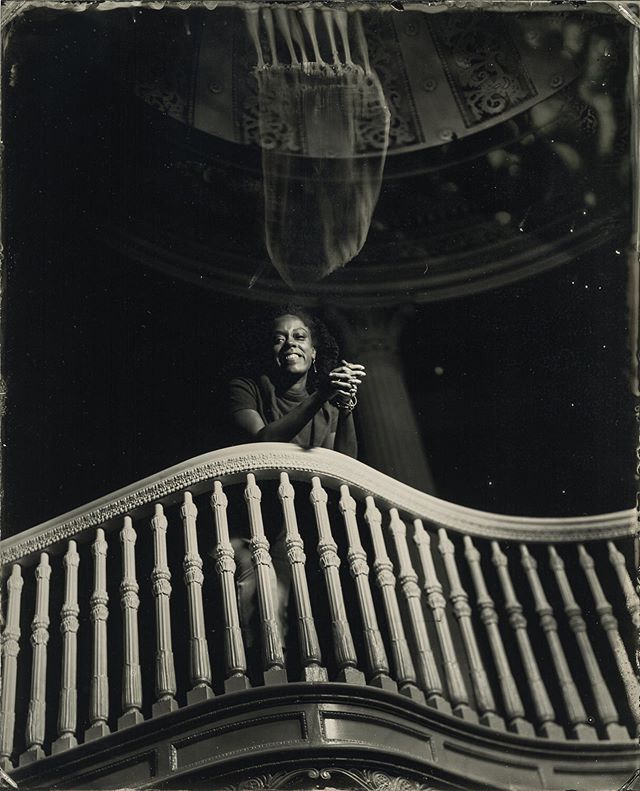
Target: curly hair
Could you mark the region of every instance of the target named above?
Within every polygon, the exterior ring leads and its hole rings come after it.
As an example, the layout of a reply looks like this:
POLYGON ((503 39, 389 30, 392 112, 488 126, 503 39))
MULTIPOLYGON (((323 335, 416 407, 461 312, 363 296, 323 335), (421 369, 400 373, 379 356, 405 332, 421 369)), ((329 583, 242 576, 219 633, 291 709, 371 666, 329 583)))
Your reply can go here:
POLYGON ((288 304, 270 309, 265 317, 263 326, 265 335, 271 331, 274 321, 286 315, 291 315, 300 318, 308 328, 311 334, 311 339, 316 351, 316 358, 315 363, 316 371, 310 370, 308 376, 308 385, 311 391, 317 388, 319 376, 327 375, 336 366, 339 358, 339 348, 335 338, 324 323, 301 306, 293 304, 288 304))

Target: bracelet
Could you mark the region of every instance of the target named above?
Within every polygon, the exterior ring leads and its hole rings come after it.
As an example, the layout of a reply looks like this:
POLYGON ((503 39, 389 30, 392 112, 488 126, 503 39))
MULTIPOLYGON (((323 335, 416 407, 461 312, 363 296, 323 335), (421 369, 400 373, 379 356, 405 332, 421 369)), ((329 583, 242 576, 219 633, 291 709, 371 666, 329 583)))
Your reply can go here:
POLYGON ((348 413, 352 412, 357 404, 357 397, 354 395, 352 395, 347 403, 334 402, 334 405, 338 407, 342 411, 348 413))

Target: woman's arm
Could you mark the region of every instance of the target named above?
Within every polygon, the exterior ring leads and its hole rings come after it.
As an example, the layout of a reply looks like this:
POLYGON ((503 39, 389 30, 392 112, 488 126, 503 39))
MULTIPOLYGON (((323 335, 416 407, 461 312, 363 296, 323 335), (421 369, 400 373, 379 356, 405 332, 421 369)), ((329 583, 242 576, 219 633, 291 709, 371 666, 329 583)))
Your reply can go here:
POLYGON ((338 422, 334 442, 334 449, 353 458, 357 458, 357 441, 354 423, 353 415, 351 411, 339 410, 338 422))
POLYGON ((316 391, 281 417, 266 425, 257 411, 252 409, 241 409, 233 413, 233 418, 239 428, 247 435, 255 441, 270 442, 290 442, 304 427, 321 407, 326 398, 320 391, 316 391))

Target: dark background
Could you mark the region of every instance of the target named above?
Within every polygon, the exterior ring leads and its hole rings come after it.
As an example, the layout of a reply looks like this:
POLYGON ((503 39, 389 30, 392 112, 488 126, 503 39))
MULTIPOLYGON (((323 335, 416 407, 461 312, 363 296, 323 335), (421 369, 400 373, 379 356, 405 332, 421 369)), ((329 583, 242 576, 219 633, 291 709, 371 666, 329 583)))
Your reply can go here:
MULTIPOLYGON (((145 124, 132 136, 130 111, 119 102, 112 77, 122 66, 117 23, 106 27, 102 14, 27 13, 12 39, 4 73, 4 129, 5 151, 3 368, 8 390, 4 430, 4 534, 13 534, 175 463, 229 443, 224 410, 225 381, 243 365, 237 353, 250 340, 259 305, 179 281, 135 263, 95 240, 101 220, 120 222, 119 204, 132 147, 145 148, 145 124)), ((440 497, 491 511, 534 516, 594 514, 633 507, 636 427, 629 369, 626 249, 630 230, 625 227, 618 240, 553 271, 479 295, 417 306, 399 343, 407 379, 440 497)), ((236 221, 219 229, 231 239, 244 233, 246 208, 239 193, 229 195, 236 221)), ((366 461, 367 435, 361 430, 362 459, 366 461)), ((126 194, 128 205, 136 205, 137 195, 126 194)))

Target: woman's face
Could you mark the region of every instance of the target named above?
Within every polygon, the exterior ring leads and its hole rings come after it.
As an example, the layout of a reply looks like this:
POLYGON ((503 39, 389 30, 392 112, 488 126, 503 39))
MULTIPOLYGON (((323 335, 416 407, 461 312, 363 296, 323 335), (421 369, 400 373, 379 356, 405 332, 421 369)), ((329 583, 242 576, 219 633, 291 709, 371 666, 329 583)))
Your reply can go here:
POLYGON ((272 346, 273 358, 276 366, 280 371, 297 376, 301 376, 307 373, 316 357, 316 350, 313 344, 310 330, 298 316, 292 315, 284 315, 275 319, 272 332, 272 346))

